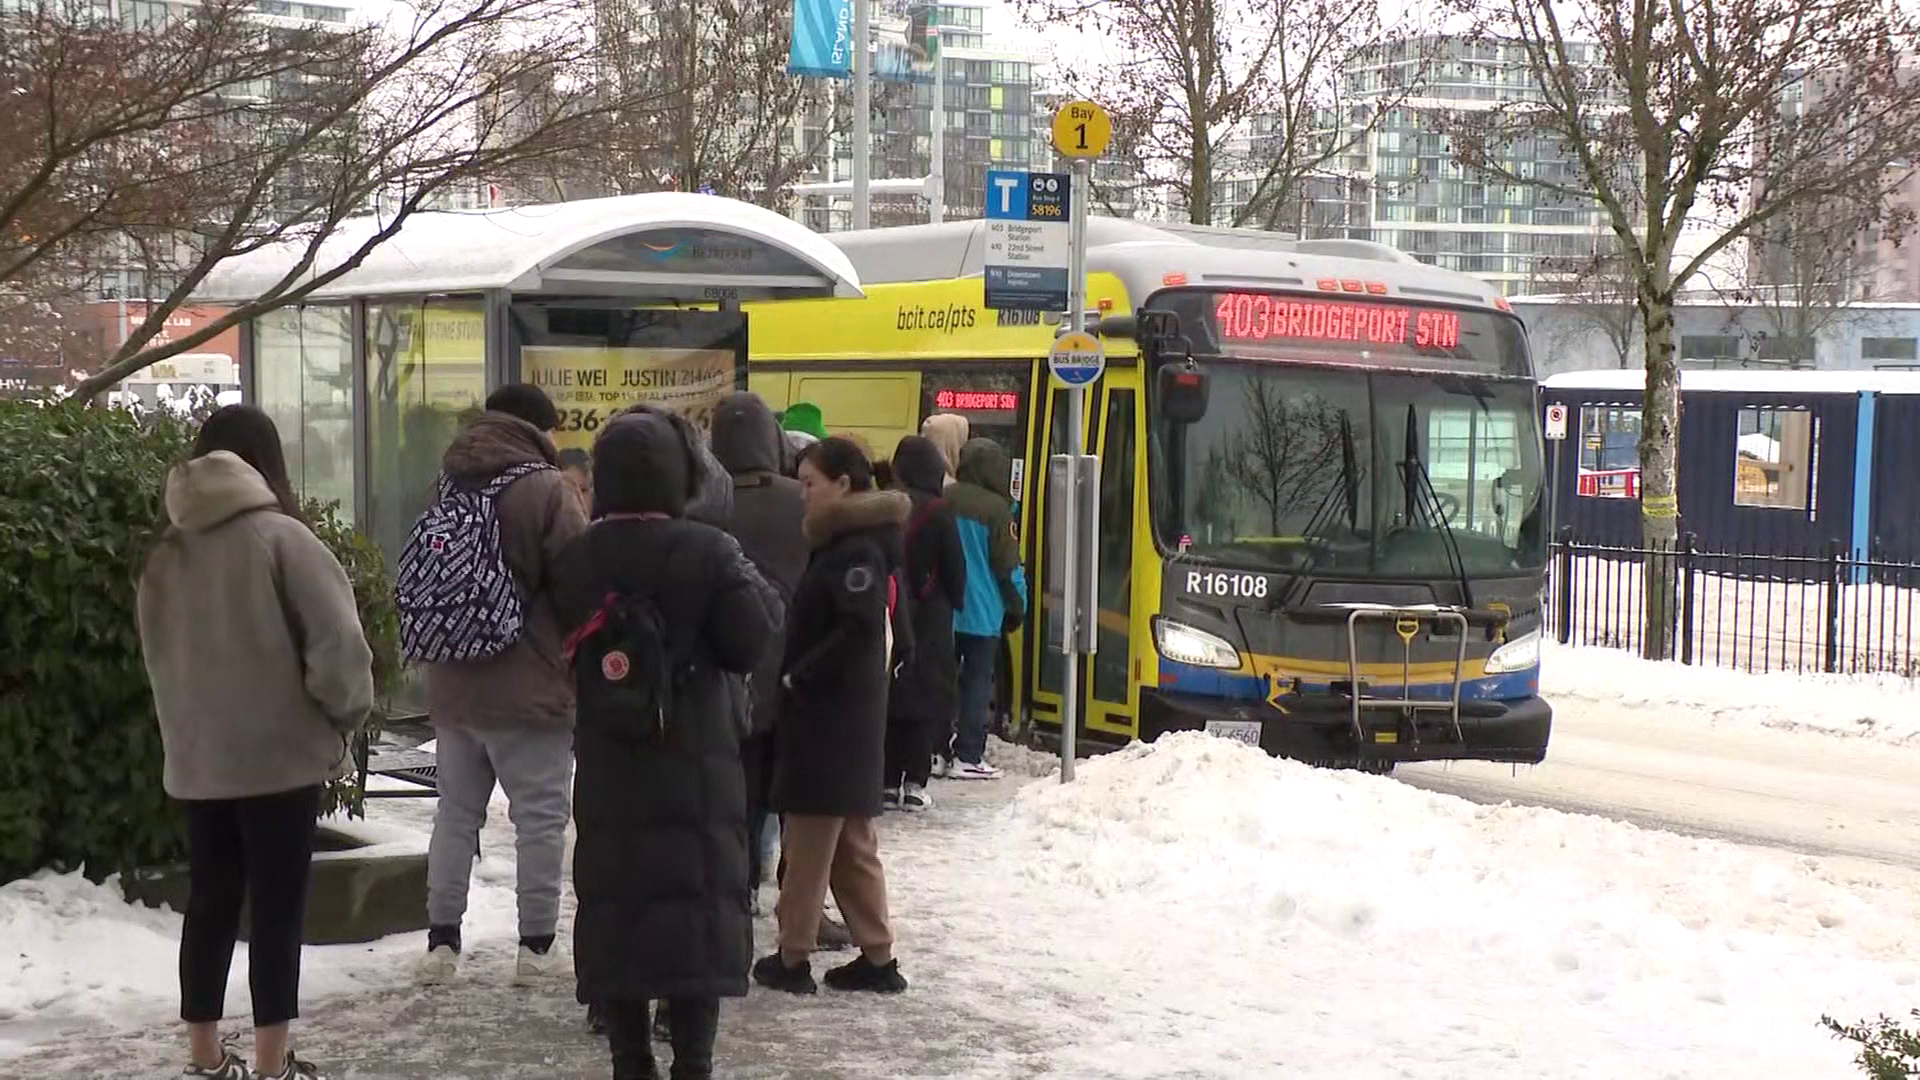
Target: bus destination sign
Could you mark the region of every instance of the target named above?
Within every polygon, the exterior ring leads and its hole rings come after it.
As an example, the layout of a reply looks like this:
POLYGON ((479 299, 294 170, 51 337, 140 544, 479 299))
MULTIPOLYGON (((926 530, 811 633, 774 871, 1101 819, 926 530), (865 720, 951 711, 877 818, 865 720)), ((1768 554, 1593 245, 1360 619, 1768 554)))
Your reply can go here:
POLYGON ((1445 309, 1411 307, 1382 303, 1328 301, 1266 294, 1229 292, 1220 294, 1213 308, 1220 338, 1230 341, 1277 342, 1347 342, 1428 350, 1454 350, 1461 344, 1461 314, 1445 309))

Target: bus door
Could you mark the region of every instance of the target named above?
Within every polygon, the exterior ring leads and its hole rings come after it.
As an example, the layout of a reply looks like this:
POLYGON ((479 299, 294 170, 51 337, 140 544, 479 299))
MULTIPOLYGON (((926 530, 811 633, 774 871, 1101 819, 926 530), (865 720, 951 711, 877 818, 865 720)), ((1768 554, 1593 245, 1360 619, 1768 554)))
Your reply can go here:
MULTIPOLYGON (((1077 693, 1083 726, 1087 730, 1122 737, 1133 736, 1131 629, 1133 622, 1133 507, 1137 485, 1141 410, 1138 367, 1110 369, 1096 389, 1088 393, 1084 445, 1101 458, 1098 599, 1098 653, 1081 667, 1077 693)), ((1052 455, 1068 451, 1068 409, 1066 391, 1046 381, 1045 439, 1032 463, 1039 494, 1033 522, 1034 556, 1029 565, 1034 575, 1035 618, 1028 656, 1035 672, 1032 709, 1038 718, 1057 727, 1060 722, 1065 664, 1047 631, 1061 598, 1060 582, 1047 579, 1045 541, 1048 518, 1057 505, 1046 463, 1052 455)))

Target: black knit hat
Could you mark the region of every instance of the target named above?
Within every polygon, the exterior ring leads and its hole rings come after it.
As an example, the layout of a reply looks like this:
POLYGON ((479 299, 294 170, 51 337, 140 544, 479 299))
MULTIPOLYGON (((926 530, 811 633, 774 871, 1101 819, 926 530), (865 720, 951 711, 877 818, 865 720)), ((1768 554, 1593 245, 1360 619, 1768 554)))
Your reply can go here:
POLYGON ((612 513, 660 513, 675 517, 682 516, 696 489, 695 450, 689 439, 690 428, 670 414, 655 412, 629 412, 608 423, 595 442, 593 456, 593 497, 595 517, 612 513))

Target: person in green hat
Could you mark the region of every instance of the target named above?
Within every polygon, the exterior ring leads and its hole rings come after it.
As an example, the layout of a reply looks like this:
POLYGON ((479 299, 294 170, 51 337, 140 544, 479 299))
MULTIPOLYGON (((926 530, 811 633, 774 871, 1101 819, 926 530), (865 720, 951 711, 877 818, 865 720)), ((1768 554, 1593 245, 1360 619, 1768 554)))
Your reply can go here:
POLYGON ((797 402, 788 406, 783 417, 784 430, 799 432, 812 436, 816 440, 823 440, 829 437, 820 408, 815 404, 807 402, 797 402))

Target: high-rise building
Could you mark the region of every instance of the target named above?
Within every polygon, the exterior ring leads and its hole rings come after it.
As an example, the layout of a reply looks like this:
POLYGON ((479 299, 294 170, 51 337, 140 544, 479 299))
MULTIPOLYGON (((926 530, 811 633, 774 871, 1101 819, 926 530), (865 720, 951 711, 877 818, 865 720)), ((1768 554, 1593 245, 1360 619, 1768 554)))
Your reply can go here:
MULTIPOLYGON (((1444 115, 1537 98, 1541 92, 1521 48, 1514 44, 1446 37, 1429 37, 1401 43, 1356 61, 1343 70, 1343 115, 1322 115, 1320 135, 1352 144, 1306 180, 1297 205, 1243 224, 1269 225, 1312 238, 1341 237, 1373 240, 1399 248, 1426 263, 1479 276, 1507 294, 1537 291, 1540 282, 1559 280, 1613 244, 1602 210, 1592 199, 1570 200, 1533 185, 1497 183, 1455 162, 1444 115), (1409 84, 1420 88, 1416 96, 1403 92, 1409 84)), ((1264 144, 1285 136, 1274 118, 1259 118, 1227 155, 1237 165, 1215 183, 1212 217, 1216 224, 1233 224, 1258 191, 1264 144)), ((1523 138, 1510 145, 1503 166, 1515 174, 1578 184, 1584 179, 1567 149, 1548 138, 1523 138)), ((1592 63, 1598 58, 1585 45, 1569 45, 1575 63, 1592 63)))
MULTIPOLYGON (((897 62, 918 10, 930 6, 911 0, 875 0, 871 22, 876 51, 869 175, 874 179, 912 179, 931 175, 934 124, 943 124, 945 215, 951 219, 976 218, 983 214, 987 172, 991 169, 1045 170, 1053 163, 1048 133, 1050 113, 1042 101, 1037 72, 1047 56, 1038 44, 993 40, 984 29, 989 0, 939 0, 928 13, 939 37, 937 62, 944 66, 943 99, 936 108, 934 76, 928 64, 897 62)), ((869 199, 873 226, 925 222, 927 201, 918 195, 876 194, 869 199)), ((801 219, 818 230, 846 229, 851 210, 845 196, 810 196, 804 203, 801 219)), ((840 123, 833 134, 831 151, 814 181, 835 182, 851 179, 853 153, 850 124, 840 123)), ((821 131, 823 115, 812 126, 821 131)))

